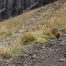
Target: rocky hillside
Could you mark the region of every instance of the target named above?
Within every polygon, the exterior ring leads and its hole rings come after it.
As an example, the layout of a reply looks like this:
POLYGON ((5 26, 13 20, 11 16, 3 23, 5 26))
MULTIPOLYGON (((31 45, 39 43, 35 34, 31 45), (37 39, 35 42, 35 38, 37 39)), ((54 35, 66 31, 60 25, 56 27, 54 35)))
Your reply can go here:
POLYGON ((1 21, 0 24, 0 66, 66 66, 66 0, 59 0, 53 3, 47 4, 49 5, 43 6, 38 8, 27 12, 22 14, 22 15, 17 16, 4 21, 1 21), (51 34, 50 30, 55 27, 62 32, 62 36, 58 39, 54 38, 55 37, 51 34))

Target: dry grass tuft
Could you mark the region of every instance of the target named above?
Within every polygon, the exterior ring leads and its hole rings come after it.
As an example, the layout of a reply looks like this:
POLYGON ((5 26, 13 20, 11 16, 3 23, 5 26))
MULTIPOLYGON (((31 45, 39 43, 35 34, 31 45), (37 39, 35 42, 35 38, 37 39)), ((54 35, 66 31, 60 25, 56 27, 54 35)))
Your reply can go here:
POLYGON ((34 41, 36 40, 34 35, 30 32, 24 32, 21 38, 21 41, 23 44, 34 41))
POLYGON ((0 46, 0 57, 4 58, 8 58, 11 57, 11 54, 9 50, 10 50, 10 49, 3 46, 0 46))

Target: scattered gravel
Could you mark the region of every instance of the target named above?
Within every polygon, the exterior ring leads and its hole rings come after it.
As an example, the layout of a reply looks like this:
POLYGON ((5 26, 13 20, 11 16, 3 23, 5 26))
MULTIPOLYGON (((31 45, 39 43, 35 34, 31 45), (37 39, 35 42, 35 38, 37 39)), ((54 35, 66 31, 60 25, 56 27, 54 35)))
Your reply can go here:
MULTIPOLYGON (((10 58, 1 58, 0 61, 0 66, 66 66, 66 32, 64 32, 64 35, 58 39, 48 39, 48 42, 40 44, 32 43, 31 43, 28 45, 26 45, 22 46, 22 51, 20 55, 10 58)), ((51 7, 47 6, 48 8, 44 8, 43 10, 43 6, 41 12, 40 10, 36 13, 33 15, 32 16, 29 21, 29 19, 28 18, 28 23, 26 23, 27 26, 25 27, 29 29, 32 25, 31 24, 35 25, 38 23, 35 23, 37 20, 42 19, 46 16, 43 16, 40 18, 42 12, 47 9, 51 9, 50 8, 51 7)), ((5 39, 3 38, 4 39, 0 39, 0 44, 2 44, 6 46, 12 43, 15 38, 19 36, 22 32, 25 32, 21 30, 18 30, 16 27, 15 31, 16 30, 11 36, 5 39)), ((63 2, 59 1, 52 4, 49 5, 51 5, 55 4, 56 5, 55 7, 52 6, 54 9, 52 10, 57 9, 63 5, 66 0, 63 0, 63 2), (56 6, 58 7, 56 8, 55 9, 56 6)))

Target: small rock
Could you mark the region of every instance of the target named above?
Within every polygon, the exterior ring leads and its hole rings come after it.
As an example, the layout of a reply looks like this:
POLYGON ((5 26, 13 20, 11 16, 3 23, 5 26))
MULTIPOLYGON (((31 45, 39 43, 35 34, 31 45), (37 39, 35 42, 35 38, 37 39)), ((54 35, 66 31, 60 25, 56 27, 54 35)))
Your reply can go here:
POLYGON ((66 62, 66 59, 64 58, 63 58, 58 61, 62 62, 66 62))
POLYGON ((65 59, 66 58, 66 54, 64 54, 65 59))
POLYGON ((54 51, 54 49, 49 48, 50 52, 54 51))
POLYGON ((33 56, 33 58, 36 58, 37 57, 35 53, 33 56))
POLYGON ((47 47, 43 46, 42 46, 43 49, 47 47))
POLYGON ((19 30, 19 33, 21 33, 25 31, 26 30, 19 30))

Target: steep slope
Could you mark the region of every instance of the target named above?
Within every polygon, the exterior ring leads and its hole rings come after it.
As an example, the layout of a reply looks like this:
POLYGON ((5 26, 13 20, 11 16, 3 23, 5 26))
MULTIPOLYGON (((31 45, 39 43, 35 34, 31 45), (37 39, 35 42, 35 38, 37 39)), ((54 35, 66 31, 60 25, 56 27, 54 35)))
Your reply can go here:
POLYGON ((37 9, 29 11, 30 12, 23 13, 23 14, 13 18, 11 18, 7 20, 0 22, 0 58, 1 56, 0 62, 0 66, 66 66, 66 0, 60 0, 58 1, 45 6, 43 6, 37 9), (50 31, 53 27, 55 27, 62 31, 63 32, 63 36, 61 36, 58 40, 54 38, 53 37, 50 31), (53 39, 50 38, 52 37, 53 39))
POLYGON ((52 27, 57 27, 58 29, 62 29, 66 27, 66 17, 65 19, 66 15, 65 16, 66 12, 66 1, 64 0, 62 1, 60 0, 58 1, 45 6, 39 8, 28 12, 24 13, 23 14, 13 18, 11 18, 7 20, 0 22, 0 40, 1 52, 5 51, 4 52, 6 53, 1 53, 1 56, 9 54, 9 55, 15 53, 19 52, 20 50, 19 48, 22 48, 19 46, 21 46, 26 43, 29 44, 28 42, 32 42, 41 43, 48 41, 46 40, 51 37, 50 30, 52 27), (19 51, 17 51, 18 49, 19 51))

